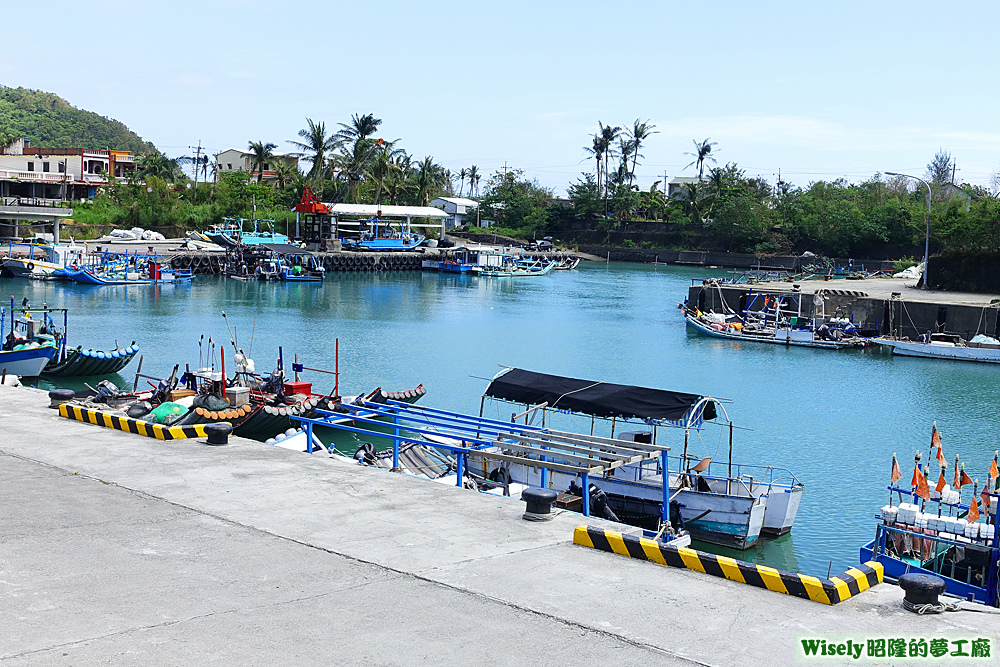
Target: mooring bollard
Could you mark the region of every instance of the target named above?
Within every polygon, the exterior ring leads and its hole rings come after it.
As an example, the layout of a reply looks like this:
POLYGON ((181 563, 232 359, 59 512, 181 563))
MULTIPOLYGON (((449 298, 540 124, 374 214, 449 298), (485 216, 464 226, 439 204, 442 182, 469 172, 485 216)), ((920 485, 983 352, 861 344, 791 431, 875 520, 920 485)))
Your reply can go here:
POLYGON ((558 494, 553 490, 537 488, 528 488, 523 491, 521 497, 526 503, 526 510, 522 516, 523 520, 538 521, 544 521, 551 520, 555 515, 550 512, 552 503, 554 502, 558 494))
POLYGON ((938 596, 946 591, 945 581, 939 577, 927 574, 917 573, 905 573, 898 578, 898 585, 905 591, 903 605, 907 610, 922 614, 927 613, 936 613, 944 610, 945 605, 939 602, 938 596))
POLYGON ((209 424, 205 426, 205 430, 207 437, 207 444, 212 445, 224 445, 228 444, 228 437, 232 430, 232 426, 227 423, 218 423, 216 424, 209 424))
POLYGON ((75 392, 68 389, 55 389, 48 392, 48 395, 50 399, 50 408, 54 409, 58 409, 59 405, 67 402, 75 398, 75 392))

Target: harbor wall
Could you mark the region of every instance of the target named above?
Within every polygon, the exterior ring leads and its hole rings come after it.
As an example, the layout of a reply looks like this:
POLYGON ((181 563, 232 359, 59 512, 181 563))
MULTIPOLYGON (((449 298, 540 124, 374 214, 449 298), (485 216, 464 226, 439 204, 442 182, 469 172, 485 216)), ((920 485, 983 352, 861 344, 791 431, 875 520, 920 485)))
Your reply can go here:
MULTIPOLYGON (((831 317, 838 309, 866 334, 892 335, 914 339, 927 331, 958 334, 968 341, 979 332, 996 338, 1000 332, 1000 308, 993 306, 957 304, 943 301, 912 301, 872 297, 861 291, 848 289, 849 282, 845 287, 822 288, 813 293, 801 293, 803 315, 831 317)), ((765 286, 713 286, 699 284, 689 287, 688 303, 705 312, 738 312, 744 310, 749 292, 764 293, 780 293, 765 286)))
MULTIPOLYGON (((604 245, 579 245, 579 251, 603 258, 608 258, 612 261, 677 264, 682 265, 741 269, 784 270, 794 273, 801 272, 803 267, 813 263, 816 258, 786 255, 760 256, 750 253, 739 253, 710 251, 654 249, 613 247, 604 245)), ((852 265, 855 269, 869 271, 892 270, 894 266, 894 260, 860 259, 835 257, 831 259, 837 267, 852 265)))

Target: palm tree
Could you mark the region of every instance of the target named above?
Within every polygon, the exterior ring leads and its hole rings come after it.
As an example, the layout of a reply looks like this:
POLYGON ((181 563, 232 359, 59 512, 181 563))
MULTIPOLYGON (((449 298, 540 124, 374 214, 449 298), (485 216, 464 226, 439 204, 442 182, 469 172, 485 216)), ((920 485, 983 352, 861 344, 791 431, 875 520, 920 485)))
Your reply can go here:
POLYGON ((716 160, 711 155, 712 151, 712 147, 718 145, 717 142, 710 142, 708 137, 700 143, 694 140, 695 152, 686 152, 685 155, 690 155, 696 159, 686 166, 685 169, 692 166, 697 165, 699 174, 699 179, 703 178, 703 168, 706 161, 716 164, 716 160))
POLYGON ((273 143, 256 142, 250 141, 248 147, 251 154, 250 168, 251 174, 255 169, 258 173, 257 182, 261 184, 263 173, 273 159, 273 149, 277 148, 277 145, 273 143))
POLYGON ((375 196, 375 203, 379 204, 384 182, 390 172, 399 170, 399 167, 395 161, 395 159, 405 152, 400 148, 395 148, 394 145, 397 141, 387 142, 380 139, 376 144, 372 159, 369 175, 378 183, 375 196))
POLYGON ((478 188, 478 184, 481 177, 479 173, 476 165, 472 165, 467 171, 467 175, 470 185, 470 197, 475 197, 478 188))
POLYGON ((310 181, 316 181, 324 176, 327 166, 327 154, 335 150, 338 144, 335 136, 326 136, 325 123, 314 123, 312 119, 307 118, 307 128, 299 131, 298 135, 303 138, 305 142, 293 141, 287 142, 304 152, 297 154, 311 162, 312 166, 308 174, 310 181))
POLYGON ((167 181, 173 180, 180 171, 178 161, 169 158, 163 154, 156 154, 142 157, 139 164, 138 174, 140 177, 151 176, 155 176, 167 181))
POLYGON ((459 197, 462 197, 463 190, 464 188, 464 184, 466 177, 468 173, 466 169, 462 168, 459 172, 458 175, 460 182, 460 186, 459 197))
POLYGON ((702 223, 701 213, 704 203, 704 197, 702 189, 698 183, 686 183, 682 189, 674 194, 672 198, 679 203, 686 214, 693 216, 694 220, 699 223, 702 223))
POLYGON ((431 194, 435 194, 442 189, 447 178, 444 168, 434 162, 432 156, 426 156, 418 165, 415 181, 417 189, 417 205, 422 206, 427 206, 431 198, 431 194))
POLYGON ((621 132, 621 128, 616 126, 604 126, 599 120, 599 134, 601 139, 604 162, 604 187, 605 217, 607 217, 608 211, 608 206, 607 201, 609 184, 608 181, 608 163, 609 157, 613 155, 612 142, 618 137, 621 132))
POLYGON ((371 113, 362 115, 353 114, 350 123, 338 123, 342 129, 335 134, 342 142, 353 142, 366 139, 374 134, 383 121, 374 117, 371 113))
POLYGON ((602 164, 603 154, 605 149, 605 145, 600 134, 598 133, 594 135, 592 147, 583 147, 584 151, 593 156, 596 163, 596 183, 598 191, 601 192, 602 164))
POLYGON ((631 133, 633 149, 633 161, 631 171, 631 180, 634 180, 637 163, 637 158, 642 157, 639 151, 643 141, 650 136, 658 132, 655 128, 656 126, 649 123, 649 121, 642 122, 637 118, 634 123, 631 133))
POLYGON ((276 179, 275 184, 279 190, 284 190, 294 179, 294 177, 299 175, 298 166, 282 160, 276 160, 273 165, 273 170, 276 174, 276 179))

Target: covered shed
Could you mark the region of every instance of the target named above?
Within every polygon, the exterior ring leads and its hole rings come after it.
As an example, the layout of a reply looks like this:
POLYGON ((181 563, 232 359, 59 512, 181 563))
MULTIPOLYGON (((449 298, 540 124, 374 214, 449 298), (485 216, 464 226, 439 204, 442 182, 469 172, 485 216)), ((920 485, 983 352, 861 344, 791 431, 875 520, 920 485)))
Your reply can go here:
POLYGON ((345 227, 349 230, 355 232, 359 230, 362 221, 377 217, 383 220, 387 219, 397 219, 404 223, 407 228, 412 227, 440 228, 440 239, 445 237, 448 214, 437 208, 426 206, 408 206, 336 203, 338 204, 324 204, 330 210, 335 220, 335 224, 338 230, 345 227), (414 219, 427 219, 427 222, 413 222, 414 219))

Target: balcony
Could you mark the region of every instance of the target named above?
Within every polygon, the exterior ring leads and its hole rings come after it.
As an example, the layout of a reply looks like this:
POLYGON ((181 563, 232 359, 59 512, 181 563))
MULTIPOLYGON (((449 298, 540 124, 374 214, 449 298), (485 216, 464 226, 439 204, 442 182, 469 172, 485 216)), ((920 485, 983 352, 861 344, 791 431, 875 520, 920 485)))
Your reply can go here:
POLYGON ((52 183, 72 182, 72 178, 65 174, 48 172, 24 171, 4 170, 0 168, 0 179, 7 180, 13 180, 43 182, 52 183))

